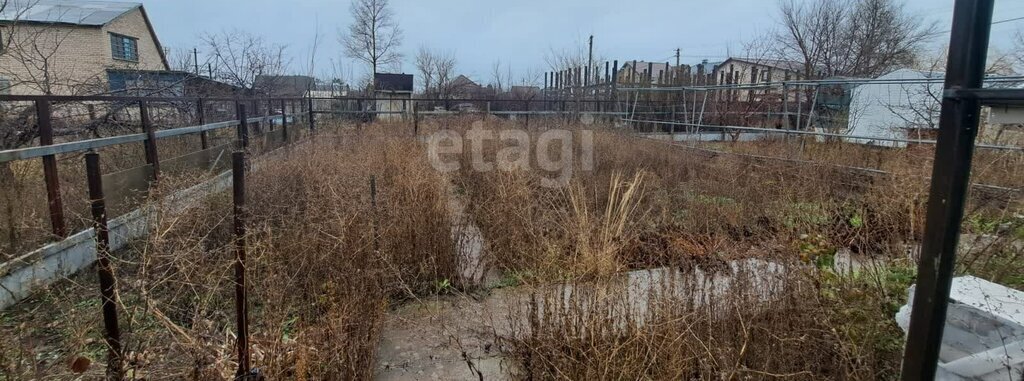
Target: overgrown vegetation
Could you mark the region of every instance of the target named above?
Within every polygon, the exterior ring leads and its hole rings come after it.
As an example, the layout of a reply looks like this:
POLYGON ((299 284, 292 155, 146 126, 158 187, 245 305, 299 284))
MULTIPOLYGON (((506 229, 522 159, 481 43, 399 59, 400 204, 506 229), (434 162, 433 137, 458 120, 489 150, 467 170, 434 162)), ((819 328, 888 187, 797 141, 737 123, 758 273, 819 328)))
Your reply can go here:
MULTIPOLYGON (((315 140, 279 150, 253 163, 248 182, 250 315, 254 364, 272 379, 366 379, 372 376, 383 322, 391 307, 426 296, 479 290, 464 279, 450 201, 458 197, 483 235, 485 264, 501 273, 493 285, 515 289, 507 315, 512 330, 494 329, 502 348, 519 364, 518 377, 533 379, 706 379, 711 378, 894 379, 898 372, 904 335, 892 319, 914 280, 915 254, 922 232, 927 185, 925 153, 909 150, 883 150, 838 144, 773 140, 678 147, 594 127, 594 158, 592 171, 576 156, 572 179, 561 189, 541 185, 558 173, 538 169, 537 155, 564 156, 561 146, 517 151, 531 164, 521 169, 473 170, 471 151, 452 159, 462 163, 459 172, 444 176, 427 162, 426 146, 405 123, 378 123, 320 131, 315 140), (783 156, 802 146, 806 161, 886 169, 893 176, 873 176, 825 165, 765 160, 698 149, 783 156)), ((134 377, 152 379, 230 379, 234 369, 231 219, 230 194, 219 194, 185 213, 161 215, 150 238, 114 255, 130 368, 134 377)), ((70 364, 82 359, 101 364, 104 352, 94 274, 87 270, 0 314, 0 379, 74 378, 70 364)), ((959 270, 1019 288, 1024 284, 1019 263, 1024 236, 1018 195, 974 192, 966 218, 959 270)), ((1018 159, 980 156, 978 164, 987 169, 974 179, 1004 186, 1020 185, 1022 173, 1001 161, 1018 159)), ((422 120, 420 133, 449 129, 462 132, 477 120, 466 118, 422 120)), ((483 144, 483 158, 490 161, 510 143, 491 139, 483 144)), ((505 129, 522 128, 525 123, 491 119, 477 126, 505 129)), ((533 120, 529 130, 530 138, 563 122, 533 120)), ((579 156, 585 131, 573 126, 572 154, 579 156)), ((90 366, 87 377, 102 375, 102 366, 90 366)))

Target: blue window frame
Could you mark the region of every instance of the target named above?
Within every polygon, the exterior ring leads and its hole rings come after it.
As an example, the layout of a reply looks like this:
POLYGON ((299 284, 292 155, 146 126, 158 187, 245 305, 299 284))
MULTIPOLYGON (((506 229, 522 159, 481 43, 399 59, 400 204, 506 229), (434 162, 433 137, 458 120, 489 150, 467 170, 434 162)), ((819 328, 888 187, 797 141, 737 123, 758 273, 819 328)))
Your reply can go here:
POLYGON ((138 40, 135 38, 114 33, 110 33, 112 57, 115 59, 136 62, 138 61, 138 40))

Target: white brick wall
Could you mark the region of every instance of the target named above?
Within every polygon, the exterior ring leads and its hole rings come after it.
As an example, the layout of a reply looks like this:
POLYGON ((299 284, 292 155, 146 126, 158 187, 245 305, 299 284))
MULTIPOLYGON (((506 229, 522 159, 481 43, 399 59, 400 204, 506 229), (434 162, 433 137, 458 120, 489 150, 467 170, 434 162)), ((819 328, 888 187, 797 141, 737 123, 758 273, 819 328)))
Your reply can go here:
POLYGON ((43 83, 49 83, 52 92, 56 94, 82 94, 106 90, 106 68, 153 70, 166 70, 155 41, 150 33, 140 9, 136 9, 122 15, 103 27, 93 27, 33 24, 23 24, 3 27, 3 38, 10 41, 9 49, 0 55, 0 77, 11 81, 11 94, 43 94, 43 83), (112 59, 110 40, 111 32, 138 39, 139 63, 112 59), (33 45, 38 46, 41 53, 35 53, 33 45))

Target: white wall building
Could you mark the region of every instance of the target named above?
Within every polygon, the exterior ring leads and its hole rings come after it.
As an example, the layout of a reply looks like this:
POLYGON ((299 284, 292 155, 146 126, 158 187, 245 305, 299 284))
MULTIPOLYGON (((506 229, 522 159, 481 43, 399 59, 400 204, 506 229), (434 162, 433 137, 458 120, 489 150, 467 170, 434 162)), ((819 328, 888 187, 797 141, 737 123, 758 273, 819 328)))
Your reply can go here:
POLYGON ((866 138, 845 138, 846 141, 858 143, 892 147, 905 147, 906 143, 885 139, 932 139, 937 131, 943 85, 942 81, 924 82, 929 79, 942 79, 945 73, 923 71, 908 69, 900 69, 876 78, 879 83, 862 84, 854 89, 850 106, 847 135, 866 138), (908 83, 899 83, 898 80, 916 80, 908 83))

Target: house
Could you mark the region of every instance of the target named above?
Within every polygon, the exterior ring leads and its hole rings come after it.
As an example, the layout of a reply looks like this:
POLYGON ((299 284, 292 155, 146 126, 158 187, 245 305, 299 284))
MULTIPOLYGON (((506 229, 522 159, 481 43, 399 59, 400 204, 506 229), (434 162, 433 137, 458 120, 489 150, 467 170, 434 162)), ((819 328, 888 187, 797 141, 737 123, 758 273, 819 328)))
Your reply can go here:
POLYGON ((34 0, 30 2, 10 2, 5 10, 0 13, 0 78, 0 93, 29 95, 36 94, 97 94, 122 91, 121 84, 140 83, 160 83, 174 77, 155 73, 169 69, 166 57, 143 5, 139 3, 133 3, 87 0, 34 0), (135 76, 126 75, 126 71, 139 71, 135 76))
POLYGON ((876 83, 868 82, 853 89, 847 121, 847 134, 866 138, 843 138, 848 142, 891 147, 905 147, 907 142, 891 141, 885 139, 933 139, 937 131, 942 93, 944 73, 907 69, 899 69, 876 78, 876 83))
POLYGON ((683 78, 689 79, 690 71, 690 67, 686 65, 672 66, 666 62, 664 63, 658 63, 642 61, 628 61, 618 70, 616 80, 620 84, 635 84, 666 85, 670 84, 681 83, 683 78))
POLYGON ((496 93, 492 86, 482 86, 464 75, 460 75, 451 81, 451 97, 458 99, 483 99, 493 97, 496 93))
POLYGON ((318 81, 308 94, 313 100, 313 105, 314 109, 319 111, 330 110, 343 110, 345 102, 334 98, 343 97, 347 97, 351 91, 350 86, 339 79, 334 79, 330 81, 318 81))
POLYGON ((374 106, 379 120, 394 120, 404 118, 405 114, 411 111, 413 106, 412 101, 412 97, 414 82, 413 74, 374 73, 374 94, 377 99, 374 106))
MULTIPOLYGON (((803 63, 794 61, 772 59, 736 58, 732 57, 716 65, 711 74, 714 82, 719 85, 753 85, 767 83, 806 79, 803 63)), ((766 100, 766 95, 772 95, 772 89, 767 87, 762 89, 738 89, 718 92, 719 100, 728 101, 743 101, 750 102, 766 100)), ((774 94, 777 98, 781 99, 781 94, 774 94)))
POLYGON ((246 88, 220 81, 209 77, 201 76, 197 76, 188 72, 185 81, 185 96, 194 97, 204 97, 225 98, 244 97, 246 93, 246 88))
POLYGON ((536 98, 538 98, 541 92, 540 88, 536 86, 512 86, 508 93, 512 99, 521 100, 530 100, 536 98))
POLYGON ((315 79, 309 76, 291 75, 259 75, 254 79, 253 86, 253 90, 257 95, 264 96, 282 98, 292 98, 305 97, 315 86, 315 79))
POLYGON ((706 58, 700 63, 694 65, 694 71, 692 75, 691 83, 695 85, 711 85, 715 83, 714 73, 718 66, 722 64, 722 61, 714 62, 709 62, 706 58))

